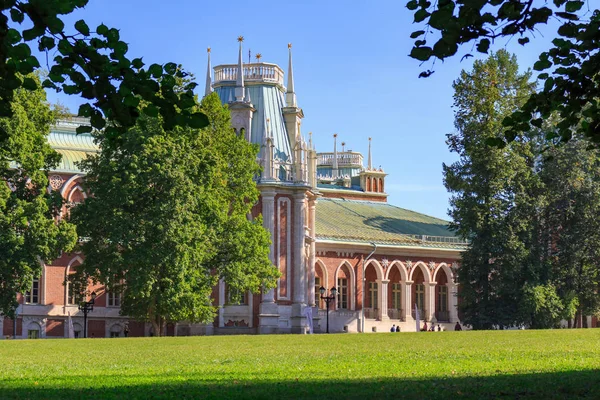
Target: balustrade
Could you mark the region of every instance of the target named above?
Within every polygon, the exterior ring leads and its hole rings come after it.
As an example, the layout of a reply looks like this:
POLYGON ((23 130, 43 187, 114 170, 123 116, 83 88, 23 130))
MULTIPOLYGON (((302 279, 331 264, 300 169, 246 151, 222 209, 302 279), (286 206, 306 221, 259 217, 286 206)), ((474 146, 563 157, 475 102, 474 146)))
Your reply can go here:
MULTIPOLYGON (((283 70, 275 64, 259 63, 253 63, 251 64, 245 64, 243 67, 244 80, 249 81, 261 81, 277 83, 283 86, 283 81, 284 75, 283 70)), ((224 81, 236 81, 238 66, 236 65, 220 65, 214 68, 214 83, 218 83, 224 81)))
MULTIPOLYGON (((358 165, 362 166, 363 161, 363 157, 361 153, 351 152, 341 152, 337 154, 337 159, 338 167, 353 165, 358 165)), ((317 156, 317 165, 333 165, 334 153, 318 153, 317 156)))
POLYGON ((378 315, 377 309, 369 308, 365 308, 364 312, 365 318, 366 319, 377 319, 378 315))
POLYGON ((448 322, 450 321, 450 315, 449 311, 436 311, 435 314, 437 321, 448 322))
POLYGON ((400 309, 388 309, 388 317, 391 319, 395 320, 399 320, 404 321, 405 319, 404 310, 400 309))

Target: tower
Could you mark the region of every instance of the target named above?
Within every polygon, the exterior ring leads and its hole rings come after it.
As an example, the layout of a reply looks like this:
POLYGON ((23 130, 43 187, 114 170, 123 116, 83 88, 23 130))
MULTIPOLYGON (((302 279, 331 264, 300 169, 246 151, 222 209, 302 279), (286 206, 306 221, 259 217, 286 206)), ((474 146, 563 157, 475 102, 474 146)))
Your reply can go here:
POLYGON ((254 312, 253 307, 229 307, 223 303, 220 325, 225 321, 245 321, 251 318, 251 325, 259 333, 276 333, 281 332, 304 333, 308 326, 305 311, 311 292, 314 304, 314 277, 308 269, 309 260, 314 258, 314 242, 311 246, 311 225, 314 232, 314 202, 316 196, 309 183, 311 174, 310 161, 315 165, 316 154, 301 136, 300 127, 303 114, 297 103, 294 86, 291 52, 291 45, 288 45, 289 64, 288 68, 287 89, 284 85, 284 72, 278 65, 264 62, 259 52, 256 56, 256 62, 244 64, 242 60, 242 49, 243 37, 239 36, 238 64, 215 65, 212 87, 223 103, 228 104, 231 114, 233 128, 250 142, 260 146, 259 161, 264 170, 256 182, 260 193, 260 202, 253 213, 253 217, 262 214, 263 225, 271 234, 270 256, 273 263, 280 271, 281 275, 276 288, 250 297, 259 304, 258 313, 254 312))

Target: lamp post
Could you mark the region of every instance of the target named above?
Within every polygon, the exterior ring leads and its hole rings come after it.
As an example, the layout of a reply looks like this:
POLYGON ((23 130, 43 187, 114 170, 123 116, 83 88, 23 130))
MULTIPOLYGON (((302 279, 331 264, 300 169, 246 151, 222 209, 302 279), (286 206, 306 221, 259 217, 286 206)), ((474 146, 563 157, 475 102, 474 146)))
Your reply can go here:
POLYGON ((83 311, 84 319, 84 338, 87 338, 87 313, 93 311, 93 307, 95 302, 96 294, 97 293, 93 292, 91 294, 91 300, 82 302, 79 305, 79 311, 83 311))
POLYGON ((377 245, 371 241, 370 245, 374 247, 372 251, 367 257, 363 259, 362 266, 362 294, 361 317, 361 333, 364 333, 364 321, 365 317, 364 313, 365 303, 365 289, 366 283, 365 270, 365 266, 366 262, 370 259, 377 249, 377 245))
POLYGON ((333 286, 330 290, 330 296, 325 296, 326 289, 325 288, 321 286, 319 290, 321 295, 320 298, 326 302, 327 316, 326 321, 326 333, 329 333, 329 305, 331 301, 335 301, 335 298, 337 293, 337 289, 333 286))

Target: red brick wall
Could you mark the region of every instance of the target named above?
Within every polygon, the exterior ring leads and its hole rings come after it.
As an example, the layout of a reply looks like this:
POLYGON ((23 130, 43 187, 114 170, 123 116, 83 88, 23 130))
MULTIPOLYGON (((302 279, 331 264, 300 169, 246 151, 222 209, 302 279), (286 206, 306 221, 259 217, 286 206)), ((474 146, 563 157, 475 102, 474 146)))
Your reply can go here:
POLYGON ((88 318, 88 331, 87 333, 89 338, 95 337, 96 338, 104 338, 105 336, 105 321, 103 320, 89 320, 88 318))
POLYGON ((65 299, 65 288, 64 284, 65 276, 66 266, 62 265, 47 265, 45 271, 45 291, 46 289, 45 298, 45 304, 52 305, 64 305, 65 299))
POLYGON ((46 336, 51 337, 65 337, 65 321, 61 319, 48 319, 46 323, 46 336))
POLYGON ((142 322, 130 320, 128 323, 129 328, 129 332, 128 336, 131 337, 141 337, 145 336, 145 332, 144 328, 145 324, 142 322))
MULTIPOLYGON (((13 334, 13 320, 6 318, 5 318, 3 322, 3 336, 12 336, 13 334)), ((17 318, 17 333, 16 331, 17 336, 23 335, 22 334, 22 318, 17 318)))

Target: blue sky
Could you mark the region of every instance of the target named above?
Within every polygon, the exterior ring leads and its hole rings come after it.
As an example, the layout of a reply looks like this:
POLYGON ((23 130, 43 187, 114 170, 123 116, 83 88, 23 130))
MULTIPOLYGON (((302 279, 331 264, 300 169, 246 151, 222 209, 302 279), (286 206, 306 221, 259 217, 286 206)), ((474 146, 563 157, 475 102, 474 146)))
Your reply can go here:
MULTIPOLYGON (((244 52, 262 53, 262 61, 277 63, 287 72, 287 42, 293 43, 295 87, 299 105, 304 110, 303 135, 312 132, 318 151, 333 151, 333 133, 338 133, 338 140, 346 142, 346 149, 367 153, 368 137, 373 137, 372 148, 374 166, 381 165, 388 174, 386 185, 390 203, 447 220, 448 196, 443 184, 442 163, 451 163, 457 158, 446 149, 445 135, 453 131, 452 83, 462 69, 470 69, 473 57, 461 62, 459 56, 435 65, 435 73, 428 79, 417 79, 420 70, 432 68, 430 63, 423 65, 408 57, 412 44, 409 34, 418 28, 402 0, 388 1, 260 1, 130 0, 90 0, 89 5, 66 19, 67 27, 83 17, 92 28, 102 23, 120 30, 122 40, 128 43, 130 58, 143 56, 146 63, 177 62, 196 75, 202 91, 206 67, 206 47, 212 47, 212 65, 237 61, 237 36, 244 35, 244 52)), ((504 47, 517 54, 522 70, 531 67, 553 36, 552 28, 547 28, 538 33, 535 42, 523 48, 514 40, 497 42, 495 48, 504 47)), ((75 97, 49 93, 50 101, 59 101, 76 113, 80 101, 75 97)))

